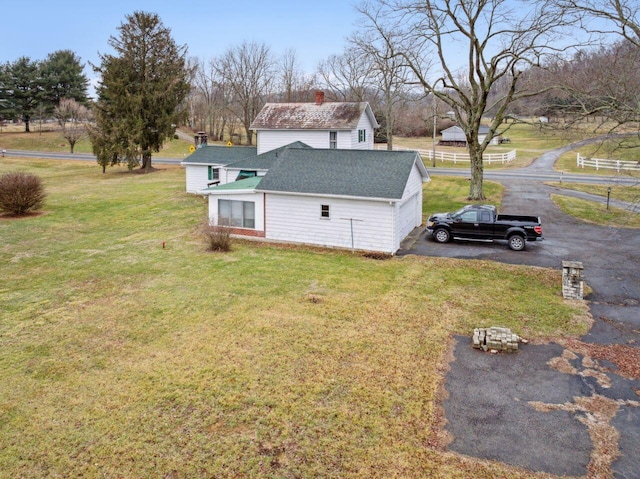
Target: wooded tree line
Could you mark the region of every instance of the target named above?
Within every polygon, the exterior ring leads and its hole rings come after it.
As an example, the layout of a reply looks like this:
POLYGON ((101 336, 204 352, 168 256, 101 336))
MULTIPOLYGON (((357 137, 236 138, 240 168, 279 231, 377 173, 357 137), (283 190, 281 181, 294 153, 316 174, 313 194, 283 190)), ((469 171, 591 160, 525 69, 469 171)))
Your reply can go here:
MULTIPOLYGON (((186 46, 177 46, 157 15, 140 12, 129 15, 109 42, 115 53, 101 56, 101 65, 93 67, 100 76, 94 108, 96 127, 91 131, 94 149, 103 167, 125 161, 131 167, 141 162, 146 169, 151 166, 151 156, 183 120, 196 129, 207 130, 213 140, 227 139, 242 129, 248 145, 254 142, 250 124, 266 101, 313 101, 313 90, 324 90, 327 101, 369 101, 382 127, 381 131, 391 149, 394 134, 429 134, 433 118, 452 119, 464 130, 471 159, 470 199, 482 199, 483 155, 491 137, 505 132, 507 118, 515 116, 546 116, 561 120, 564 127, 587 119, 610 130, 623 126, 637 128, 640 106, 637 99, 640 32, 637 0, 367 0, 359 5, 361 23, 342 51, 320 62, 312 73, 304 72, 294 49, 277 57, 265 43, 244 42, 211 59, 188 59, 186 46), (489 135, 480 143, 478 129, 489 121, 489 135)), ((27 58, 1 68, 0 91, 4 111, 21 111, 25 123, 31 118, 34 98, 21 104, 20 89, 9 73, 35 68, 27 58)), ((56 89, 45 86, 34 89, 52 97, 56 89)))

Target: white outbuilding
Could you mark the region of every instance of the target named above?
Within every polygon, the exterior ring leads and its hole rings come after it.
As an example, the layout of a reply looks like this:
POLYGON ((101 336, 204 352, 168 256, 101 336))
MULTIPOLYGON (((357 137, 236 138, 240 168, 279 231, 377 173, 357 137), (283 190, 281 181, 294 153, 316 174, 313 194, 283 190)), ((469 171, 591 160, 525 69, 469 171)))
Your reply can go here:
MULTIPOLYGON (((453 126, 441 131, 442 137, 442 143, 462 143, 466 144, 466 138, 465 134, 463 130, 460 126, 453 126)), ((478 139, 481 144, 484 141, 490 130, 488 126, 480 126, 478 133, 478 139)), ((494 145, 498 145, 500 142, 500 137, 497 135, 491 139, 490 144, 494 145)))

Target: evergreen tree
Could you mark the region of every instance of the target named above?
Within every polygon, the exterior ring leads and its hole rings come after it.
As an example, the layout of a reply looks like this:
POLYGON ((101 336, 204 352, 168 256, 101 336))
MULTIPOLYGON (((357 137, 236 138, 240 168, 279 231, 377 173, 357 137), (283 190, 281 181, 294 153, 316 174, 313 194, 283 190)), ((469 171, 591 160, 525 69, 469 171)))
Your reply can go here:
POLYGON ((44 101, 44 91, 42 83, 41 66, 40 62, 33 61, 28 57, 22 57, 11 63, 6 63, 0 70, 0 107, 4 117, 19 117, 25 122, 25 132, 30 132, 30 122, 40 103, 44 101))
POLYGON ((101 65, 93 68, 102 76, 97 88, 98 99, 95 108, 96 125, 90 133, 98 162, 103 167, 126 162, 131 169, 142 161, 142 168, 148 171, 152 168, 152 152, 158 152, 166 139, 175 133, 175 126, 184 117, 178 108, 189 92, 189 78, 186 60, 186 46, 178 46, 172 38, 170 30, 164 26, 157 14, 137 11, 126 17, 126 22, 119 27, 119 37, 110 37, 109 44, 116 52, 112 55, 101 55, 101 65))
POLYGON ((88 99, 87 93, 89 81, 83 71, 83 66, 78 56, 70 50, 60 50, 48 55, 46 60, 42 64, 42 78, 46 96, 51 108, 59 105, 61 99, 65 98, 75 100, 79 103, 87 105, 88 99))

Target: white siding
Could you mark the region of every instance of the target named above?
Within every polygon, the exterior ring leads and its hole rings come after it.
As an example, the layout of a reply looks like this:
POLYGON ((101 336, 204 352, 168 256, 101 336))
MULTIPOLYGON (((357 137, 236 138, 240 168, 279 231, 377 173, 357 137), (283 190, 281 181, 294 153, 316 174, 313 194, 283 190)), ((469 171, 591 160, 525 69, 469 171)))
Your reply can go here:
POLYGON ((414 195, 401 203, 398 209, 399 212, 398 217, 398 227, 396 230, 398 233, 397 240, 402 241, 416 226, 415 206, 417 203, 417 195, 414 195))
POLYGON ((260 231, 264 231, 264 193, 247 192, 238 193, 214 194, 209 195, 209 223, 212 225, 218 225, 218 199, 241 201, 249 201, 255 203, 255 230, 260 231))
POLYGON ((466 137, 463 130, 459 127, 453 127, 448 128, 442 131, 442 141, 457 141, 466 142, 466 137))
POLYGON ((351 145, 348 149, 355 149, 370 150, 374 149, 374 130, 367 114, 363 114, 359 121, 358 125, 356 129, 352 131, 350 137, 351 145), (359 142, 359 130, 366 130, 366 142, 359 142))
MULTIPOLYGON (((241 170, 236 168, 222 168, 220 174, 220 185, 228 183, 235 182, 237 177, 241 170)), ((266 170, 258 171, 257 172, 257 176, 265 176, 267 172, 266 170)))
POLYGON ((402 240, 416 227, 422 225, 422 202, 423 198, 422 191, 422 177, 417 166, 414 165, 404 191, 402 201, 397 203, 395 210, 394 220, 394 239, 396 250, 398 249, 402 240))
POLYGON ((362 221, 353 221, 353 235, 355 249, 395 253, 393 227, 393 212, 395 205, 388 202, 314 197, 267 193, 265 201, 266 238, 291 242, 346 248, 352 248, 351 222, 344 218, 353 218, 362 221), (330 206, 330 219, 320 218, 321 208, 325 204, 330 206))
MULTIPOLYGON (((261 154, 292 143, 297 141, 301 141, 313 148, 320 149, 329 149, 329 130, 261 130, 257 132, 257 153, 261 154)), ((351 149, 353 131, 333 130, 331 131, 337 131, 337 149, 351 149)), ((357 140, 357 130, 356 132, 356 142, 357 140)))
POLYGON ((257 153, 261 154, 289 144, 297 141, 301 141, 314 148, 328 148, 328 132, 324 131, 296 130, 261 130, 257 132, 257 153))
POLYGON ((186 191, 189 193, 195 193, 199 191, 208 187, 208 166, 204 165, 185 165, 186 175, 186 191))

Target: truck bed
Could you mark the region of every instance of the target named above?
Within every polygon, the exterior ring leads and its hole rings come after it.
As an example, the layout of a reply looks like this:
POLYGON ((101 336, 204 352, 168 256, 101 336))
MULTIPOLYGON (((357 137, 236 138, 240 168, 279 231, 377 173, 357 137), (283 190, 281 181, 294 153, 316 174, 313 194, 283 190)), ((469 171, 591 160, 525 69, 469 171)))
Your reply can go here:
POLYGON ((495 222, 501 221, 516 222, 526 222, 541 223, 540 218, 535 216, 516 215, 502 214, 497 214, 495 222))

